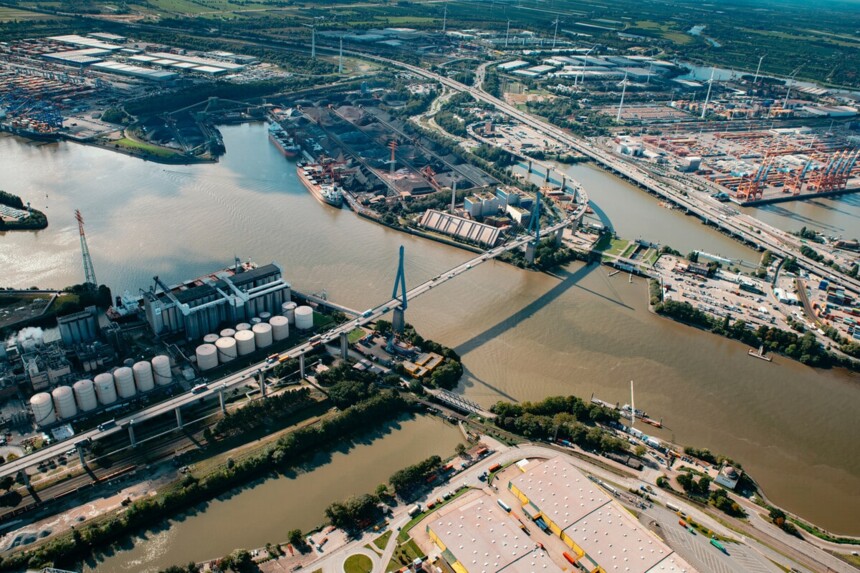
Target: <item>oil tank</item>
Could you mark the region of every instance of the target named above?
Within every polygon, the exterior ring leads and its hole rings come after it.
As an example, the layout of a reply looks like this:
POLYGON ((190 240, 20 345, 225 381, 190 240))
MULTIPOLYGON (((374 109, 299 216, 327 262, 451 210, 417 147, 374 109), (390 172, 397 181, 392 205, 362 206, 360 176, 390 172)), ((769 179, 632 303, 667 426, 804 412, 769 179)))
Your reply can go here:
POLYGON ((310 330, 313 326, 313 309, 309 306, 298 306, 295 310, 295 326, 301 330, 310 330))
POLYGON ((157 355, 151 361, 154 373, 155 383, 160 386, 169 385, 172 381, 172 376, 169 357, 165 355, 157 355))
POLYGON ((298 305, 294 302, 286 302, 282 304, 282 315, 287 317, 289 321, 289 324, 295 324, 295 310, 298 305))
POLYGON ((55 423, 57 419, 55 413, 52 398, 50 394, 44 392, 33 395, 30 400, 30 403, 37 426, 46 426, 55 423))
POLYGON ((132 369, 137 391, 142 392, 147 392, 153 389, 154 385, 154 379, 151 362, 146 361, 139 361, 133 365, 132 369))
POLYGON ((236 331, 235 329, 234 329, 229 328, 225 329, 220 332, 220 336, 223 338, 229 337, 233 337, 235 335, 236 331))
POLYGON ((256 348, 255 345, 255 334, 250 330, 241 330, 236 332, 235 338, 237 345, 238 355, 243 356, 254 352, 256 348))
POLYGON ((113 376, 109 373, 104 373, 97 375, 94 379, 95 391, 99 402, 103 405, 108 405, 117 401, 117 394, 113 376))
POLYGON ((235 338, 230 336, 228 337, 223 337, 216 341, 215 345, 217 349, 218 359, 220 363, 225 363, 234 359, 238 356, 237 351, 237 344, 235 338))
POLYGON ((125 366, 115 370, 113 374, 116 388, 118 396, 122 399, 132 398, 136 393, 133 372, 131 368, 125 366))
POLYGON ((255 337, 255 344, 257 348, 264 348, 270 346, 273 341, 273 337, 272 326, 267 323, 260 323, 253 326, 252 331, 255 337))
POLYGON ((68 386, 59 386, 52 391, 52 395, 57 416, 61 419, 68 419, 77 416, 77 408, 72 388, 68 386))
POLYGON ((257 317, 253 317, 250 321, 250 323, 252 326, 259 324, 263 322, 261 318, 257 317))
POLYGON ((250 330, 252 326, 248 323, 240 323, 236 325, 236 332, 250 330))
POLYGON ((218 366, 218 354, 216 346, 213 344, 202 344, 196 348, 197 363, 200 370, 205 371, 209 370, 218 366))
POLYGON ((126 359, 123 361, 123 365, 127 367, 132 367, 133 363, 134 363, 133 359, 129 358, 130 359, 126 359))
POLYGON ((272 315, 270 312, 262 312, 259 314, 259 318, 264 322, 268 322, 272 315))
POLYGON ((288 317, 277 315, 272 317, 268 320, 272 328, 272 333, 274 341, 279 341, 287 339, 289 336, 289 324, 288 317))
POLYGON ((203 341, 204 343, 213 344, 218 340, 219 336, 220 335, 216 334, 212 333, 213 334, 208 334, 203 337, 203 341))
POLYGON ((78 407, 82 411, 87 412, 95 409, 98 407, 98 403, 93 382, 87 378, 74 383, 73 388, 78 407))

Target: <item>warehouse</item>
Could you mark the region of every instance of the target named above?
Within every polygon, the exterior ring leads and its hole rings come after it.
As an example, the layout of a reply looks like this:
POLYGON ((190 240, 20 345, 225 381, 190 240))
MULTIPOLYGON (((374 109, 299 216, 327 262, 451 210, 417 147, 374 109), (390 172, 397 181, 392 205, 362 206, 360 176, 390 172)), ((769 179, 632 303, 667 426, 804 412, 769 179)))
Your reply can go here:
POLYGON ((422 216, 419 225, 424 228, 445 234, 454 236, 461 239, 487 246, 494 246, 498 240, 500 232, 498 228, 461 217, 444 213, 433 209, 428 209, 422 216))
POLYGON ((103 61, 103 56, 111 53, 107 50, 96 48, 90 48, 86 49, 64 51, 42 54, 44 58, 56 61, 68 65, 86 66, 103 61))
POLYGON ((73 34, 71 35, 55 36, 47 38, 50 40, 59 43, 69 44, 83 48, 92 48, 113 51, 121 49, 119 45, 109 44, 93 38, 89 38, 73 34))
POLYGON ((508 489, 523 503, 523 511, 536 521, 541 520, 548 531, 560 537, 574 553, 576 562, 590 572, 599 567, 605 572, 648 573, 676 571, 696 571, 654 535, 648 531, 602 489, 592 482, 564 457, 558 457, 539 464, 529 464, 528 470, 508 483, 508 489))
POLYGON ((456 507, 426 527, 429 537, 442 551, 442 556, 458 573, 494 573, 500 571, 507 573, 533 573, 540 570, 549 573, 561 573, 561 569, 550 559, 545 551, 540 550, 535 542, 522 533, 512 517, 488 497, 476 492, 470 495, 476 498, 456 507))
POLYGON ((91 68, 99 71, 138 78, 158 82, 167 82, 175 79, 179 75, 174 72, 150 69, 117 62, 107 61, 93 64, 91 68))

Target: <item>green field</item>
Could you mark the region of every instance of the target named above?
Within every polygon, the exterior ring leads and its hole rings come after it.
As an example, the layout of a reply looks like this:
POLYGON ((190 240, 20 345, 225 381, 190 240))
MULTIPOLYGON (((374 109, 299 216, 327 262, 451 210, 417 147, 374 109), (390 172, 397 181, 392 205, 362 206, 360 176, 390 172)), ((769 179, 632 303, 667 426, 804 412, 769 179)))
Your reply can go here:
POLYGON ((0 22, 20 22, 36 20, 46 20, 55 19, 55 16, 13 8, 0 7, 0 22))
POLYGON ((357 555, 353 555, 347 558, 343 566, 345 573, 371 573, 373 566, 371 559, 364 555, 359 554, 357 555))
POLYGON ((120 148, 130 151, 137 152, 155 157, 166 158, 178 155, 177 151, 136 140, 125 137, 112 143, 120 148))

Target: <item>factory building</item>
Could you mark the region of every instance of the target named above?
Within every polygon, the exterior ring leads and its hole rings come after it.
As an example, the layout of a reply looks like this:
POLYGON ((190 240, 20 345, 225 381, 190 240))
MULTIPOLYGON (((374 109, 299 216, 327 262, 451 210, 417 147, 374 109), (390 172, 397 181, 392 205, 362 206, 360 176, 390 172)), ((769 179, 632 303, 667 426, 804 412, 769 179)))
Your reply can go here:
POLYGON ((144 295, 144 310, 147 321, 156 335, 182 334, 189 340, 202 338, 205 334, 217 331, 223 326, 249 321, 263 312, 274 314, 280 313, 281 305, 291 299, 291 285, 283 280, 281 267, 274 263, 255 268, 247 265, 229 269, 176 286, 168 288, 158 281, 156 287, 144 295))
POLYGON ((480 218, 497 214, 499 209, 499 199, 494 195, 488 192, 484 192, 467 196, 464 201, 464 210, 473 218, 480 218))
POLYGON ((98 321, 98 309, 94 306, 89 306, 85 310, 57 318, 60 335, 63 343, 66 347, 71 347, 79 344, 92 342, 98 338, 100 331, 98 321))
POLYGON ((508 489, 521 501, 523 513, 564 542, 572 550, 571 559, 581 571, 624 571, 628 573, 689 572, 697 571, 657 537, 641 525, 628 511, 618 504, 602 489, 590 480, 564 457, 558 457, 538 464, 528 464, 525 473, 508 482, 508 489))

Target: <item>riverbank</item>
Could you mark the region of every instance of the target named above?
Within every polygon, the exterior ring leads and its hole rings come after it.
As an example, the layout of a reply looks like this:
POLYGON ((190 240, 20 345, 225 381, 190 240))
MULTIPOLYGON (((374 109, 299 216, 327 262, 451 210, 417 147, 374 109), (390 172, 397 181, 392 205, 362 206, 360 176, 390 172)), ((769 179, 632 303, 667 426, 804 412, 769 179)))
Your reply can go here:
POLYGON ((25 204, 19 196, 0 190, 0 232, 6 231, 37 230, 47 228, 48 222, 46 215, 42 212, 31 207, 29 201, 25 204))

